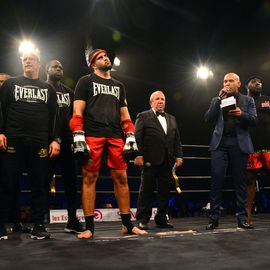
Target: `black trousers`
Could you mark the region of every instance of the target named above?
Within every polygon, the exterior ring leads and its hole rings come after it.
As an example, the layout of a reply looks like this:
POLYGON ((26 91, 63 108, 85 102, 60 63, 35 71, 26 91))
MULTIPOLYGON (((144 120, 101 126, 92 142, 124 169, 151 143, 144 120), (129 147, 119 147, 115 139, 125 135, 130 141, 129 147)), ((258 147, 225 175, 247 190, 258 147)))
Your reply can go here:
POLYGON ((211 167, 212 177, 210 197, 210 213, 209 217, 213 220, 218 220, 220 215, 220 208, 222 200, 222 192, 224 180, 229 163, 231 164, 232 171, 232 175, 234 183, 236 196, 236 216, 238 220, 243 222, 247 221, 247 177, 246 173, 248 154, 241 152, 238 142, 236 137, 223 137, 219 146, 216 150, 211 152, 211 167))
POLYGON ((136 215, 136 219, 142 221, 146 223, 150 220, 152 213, 152 204, 154 197, 154 192, 157 187, 157 213, 155 217, 156 220, 162 219, 163 220, 165 219, 168 212, 168 202, 170 191, 171 172, 171 168, 169 166, 166 162, 157 166, 148 166, 150 167, 145 166, 142 168, 140 189, 139 190, 138 202, 136 215))
MULTIPOLYGON (((21 208, 20 201, 21 193, 20 182, 19 184, 15 186, 15 191, 14 189, 13 197, 11 200, 11 202, 9 214, 8 221, 13 223, 17 223, 21 222, 21 208)), ((0 184, 1 186, 3 174, 3 170, 2 161, 5 155, 6 154, 2 151, 0 151, 0 184)))
POLYGON ((63 138, 62 141, 60 154, 56 158, 50 159, 49 166, 49 178, 47 182, 49 186, 53 176, 59 170, 62 176, 62 180, 64 181, 65 193, 67 201, 67 205, 68 219, 72 220, 76 219, 76 211, 79 205, 78 203, 77 186, 77 181, 76 164, 74 159, 74 155, 71 148, 72 139, 67 138, 63 138))
POLYGON ((9 216, 18 215, 20 209, 14 210, 20 206, 19 202, 20 182, 23 170, 26 167, 31 185, 32 197, 32 219, 35 224, 43 223, 46 201, 46 183, 48 171, 48 144, 46 143, 39 142, 31 138, 23 138, 8 138, 8 150, 2 154, 2 176, 0 180, 0 224, 4 224, 7 223, 9 216))

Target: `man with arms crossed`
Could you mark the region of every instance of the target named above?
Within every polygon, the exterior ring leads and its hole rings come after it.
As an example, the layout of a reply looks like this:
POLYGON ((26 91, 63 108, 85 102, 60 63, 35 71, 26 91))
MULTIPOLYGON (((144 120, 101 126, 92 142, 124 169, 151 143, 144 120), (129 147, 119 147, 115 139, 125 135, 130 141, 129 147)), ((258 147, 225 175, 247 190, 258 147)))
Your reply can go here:
POLYGON ((84 231, 81 224, 76 216, 76 211, 78 207, 77 188, 77 180, 75 160, 71 147, 73 142, 73 138, 69 126, 69 122, 73 112, 73 106, 74 94, 73 90, 61 82, 63 75, 63 67, 60 61, 56 60, 51 60, 46 64, 47 82, 54 87, 56 91, 57 99, 60 130, 61 146, 60 154, 55 158, 50 160, 49 169, 49 181, 51 180, 58 165, 61 171, 62 179, 64 181, 66 200, 67 198, 67 205, 68 221, 65 230, 66 232, 77 233, 84 231))

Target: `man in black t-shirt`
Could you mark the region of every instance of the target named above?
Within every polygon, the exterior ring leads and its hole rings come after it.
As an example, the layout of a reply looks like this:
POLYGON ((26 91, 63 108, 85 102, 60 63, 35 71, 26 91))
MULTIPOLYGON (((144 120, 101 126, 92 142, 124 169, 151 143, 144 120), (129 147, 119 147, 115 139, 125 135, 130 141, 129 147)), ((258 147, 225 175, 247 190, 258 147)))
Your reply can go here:
POLYGON ((68 221, 65 230, 67 232, 71 232, 78 233, 84 231, 76 216, 76 210, 78 206, 77 199, 77 179, 75 162, 72 150, 73 137, 69 127, 69 122, 72 115, 73 109, 74 91, 62 83, 61 80, 63 76, 63 65, 57 60, 52 60, 46 64, 47 82, 54 87, 56 91, 58 108, 59 122, 60 126, 61 150, 59 156, 50 160, 49 173, 49 182, 59 167, 60 169, 64 183, 67 202, 68 221))
MULTIPOLYGON (((31 229, 23 225, 21 221, 21 214, 20 199, 20 195, 21 189, 20 191, 20 186, 17 186, 17 189, 15 193, 14 191, 14 196, 11 208, 13 210, 11 211, 10 212, 10 216, 9 218, 12 223, 12 230, 13 232, 28 233, 32 230, 31 229)), ((5 73, 0 73, 0 88, 4 82, 5 81, 11 77, 9 74, 5 73)), ((1 150, 0 152, 0 167, 1 165, 1 159, 3 154, 1 150)), ((1 176, 2 168, 1 167, 0 174, 0 178, 1 176)), ((1 179, 0 182, 1 184, 1 179)))
POLYGON ((8 238, 5 226, 10 211, 10 207, 22 175, 23 164, 25 163, 31 184, 32 194, 32 218, 34 225, 31 234, 31 238, 36 239, 42 239, 49 238, 50 234, 46 232, 43 222, 46 202, 46 185, 48 165, 48 158, 53 157, 59 154, 60 148, 56 126, 56 109, 57 107, 55 91, 50 85, 39 79, 40 60, 38 50, 33 52, 23 53, 21 58, 22 62, 23 76, 11 78, 5 81, 1 88, 0 95, 1 109, 2 119, 0 123, 0 149, 4 151, 3 164, 3 174, 0 185, 0 240, 8 238))
POLYGON ((262 92, 262 79, 258 76, 251 76, 246 82, 246 87, 249 96, 253 97, 255 102, 258 118, 256 126, 252 127, 250 131, 254 147, 255 152, 250 154, 248 160, 247 170, 248 182, 248 221, 251 225, 252 221, 252 212, 256 189, 256 182, 258 174, 258 170, 262 168, 266 170, 268 178, 270 178, 270 97, 261 94, 262 92))
POLYGON ((89 238, 93 237, 94 231, 94 212, 96 192, 95 190, 96 184, 98 178, 102 152, 105 146, 107 146, 107 162, 114 184, 114 189, 119 208, 123 226, 122 227, 122 233, 146 234, 146 232, 136 227, 131 223, 130 207, 130 198, 126 172, 127 166, 123 154, 123 149, 136 149, 136 144, 134 134, 134 127, 129 114, 127 106, 125 90, 123 84, 111 77, 110 72, 112 65, 105 50, 98 49, 86 54, 88 65, 95 72, 81 78, 76 86, 74 103, 73 116, 70 122, 70 127, 73 132, 74 140, 74 153, 79 156, 89 158, 90 151, 91 164, 87 164, 83 168, 82 199, 82 203, 86 225, 86 230, 77 236, 80 238, 89 238), (126 133, 127 139, 124 145, 122 132, 126 133))

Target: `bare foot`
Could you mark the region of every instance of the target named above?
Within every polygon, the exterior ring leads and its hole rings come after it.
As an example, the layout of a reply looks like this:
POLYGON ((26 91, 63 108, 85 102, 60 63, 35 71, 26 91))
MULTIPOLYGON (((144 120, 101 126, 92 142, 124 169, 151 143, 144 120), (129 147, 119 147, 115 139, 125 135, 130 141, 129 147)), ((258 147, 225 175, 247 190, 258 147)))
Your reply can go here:
MULTIPOLYGON (((133 227, 132 232, 130 233, 137 235, 143 235, 148 234, 148 232, 144 230, 142 230, 137 227, 133 227)), ((126 227, 122 225, 122 229, 121 230, 123 234, 128 234, 128 231, 126 227)))
POLYGON ((77 237, 80 239, 86 239, 94 237, 93 236, 91 231, 89 230, 87 230, 83 232, 78 234, 77 237))

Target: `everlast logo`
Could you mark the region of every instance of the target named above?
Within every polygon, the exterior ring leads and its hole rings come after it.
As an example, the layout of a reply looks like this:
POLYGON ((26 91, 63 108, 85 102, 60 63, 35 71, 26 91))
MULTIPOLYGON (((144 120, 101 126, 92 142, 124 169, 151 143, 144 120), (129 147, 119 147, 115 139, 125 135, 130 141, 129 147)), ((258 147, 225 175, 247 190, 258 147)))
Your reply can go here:
POLYGON ((116 86, 111 86, 100 84, 93 82, 93 96, 95 96, 101 94, 113 95, 114 96, 119 100, 120 91, 120 87, 116 86))
POLYGON ((56 93, 57 95, 57 99, 58 107, 69 107, 70 105, 70 97, 69 93, 64 93, 58 92, 56 93))
POLYGON ((35 86, 22 87, 17 85, 15 85, 14 96, 15 100, 18 101, 23 101, 27 102, 40 103, 42 102, 47 103, 48 99, 48 89, 41 89, 35 86))

